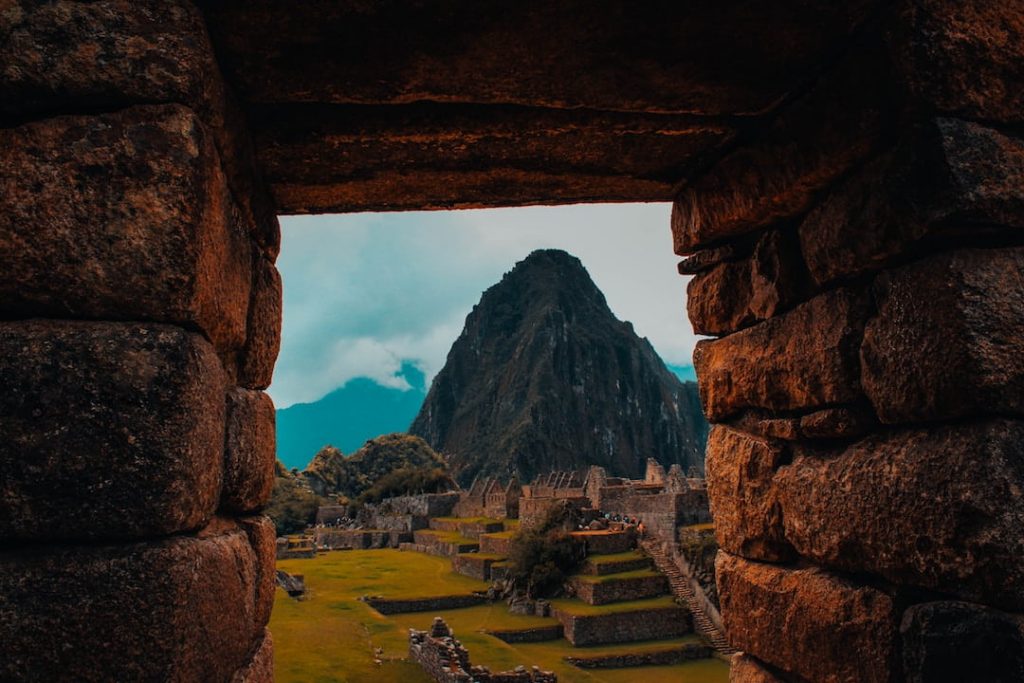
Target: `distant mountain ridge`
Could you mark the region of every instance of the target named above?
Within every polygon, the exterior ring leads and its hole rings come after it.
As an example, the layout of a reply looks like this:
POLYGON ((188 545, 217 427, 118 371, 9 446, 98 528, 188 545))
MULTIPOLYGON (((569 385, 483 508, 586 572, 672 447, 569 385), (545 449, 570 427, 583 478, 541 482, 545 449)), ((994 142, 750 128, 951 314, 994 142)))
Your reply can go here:
POLYGON ((520 262, 495 285, 488 289, 468 317, 410 430, 446 456, 455 475, 464 485, 479 475, 519 476, 522 481, 552 469, 579 469, 593 464, 605 466, 613 475, 639 477, 648 456, 664 464, 702 467, 707 430, 694 383, 682 383, 665 365, 648 341, 637 336, 630 323, 617 320, 579 259, 559 250, 540 250, 520 262))
POLYGON ((422 371, 410 362, 404 362, 399 373, 412 388, 405 390, 383 386, 368 378, 355 378, 315 402, 294 405, 277 411, 277 457, 286 467, 303 469, 324 446, 331 445, 346 453, 352 453, 362 447, 366 441, 383 434, 406 431, 417 414, 426 395, 425 377, 422 371))

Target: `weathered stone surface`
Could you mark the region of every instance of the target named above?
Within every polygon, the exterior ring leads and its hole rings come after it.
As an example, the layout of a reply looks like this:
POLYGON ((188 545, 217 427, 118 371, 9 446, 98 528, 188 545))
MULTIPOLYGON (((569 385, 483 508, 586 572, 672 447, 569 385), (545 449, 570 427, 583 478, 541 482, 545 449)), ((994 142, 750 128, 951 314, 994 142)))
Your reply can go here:
POLYGON ((173 105, 134 108, 93 116, 66 116, 0 131, 0 259, 6 264, 0 277, 0 310, 9 315, 66 317, 171 322, 203 330, 220 350, 238 348, 244 343, 252 273, 251 244, 243 226, 231 220, 230 199, 214 146, 204 127, 187 108, 173 105))
POLYGON ((230 683, 273 683, 274 677, 274 659, 273 638, 269 629, 265 629, 258 648, 247 665, 235 673, 230 683))
POLYGON ((696 275, 689 284, 687 294, 688 313, 695 333, 705 335, 725 335, 774 316, 798 302, 808 292, 804 282, 805 272, 795 238, 779 230, 770 230, 758 241, 750 258, 719 264, 707 272, 696 275))
POLYGON ((877 420, 867 407, 839 407, 823 409, 800 417, 798 430, 801 436, 807 439, 846 439, 859 437, 877 427, 877 420))
POLYGON ((1018 230, 1024 226, 1024 143, 983 125, 942 117, 925 123, 906 136, 893 151, 862 167, 845 180, 800 224, 799 233, 802 250, 812 276, 820 285, 883 266, 926 237, 937 239, 940 234, 976 235, 1003 226, 1018 230))
POLYGON ((816 683, 890 683, 897 668, 896 613, 891 597, 875 589, 857 585, 818 569, 790 569, 749 561, 720 551, 716 564, 722 615, 732 645, 779 669, 816 683))
POLYGON ((964 599, 1024 610, 1024 534, 1024 459, 1024 422, 997 420, 983 423, 936 427, 875 435, 837 451, 800 453, 790 465, 778 469, 774 480, 781 506, 786 539, 801 555, 823 565, 853 572, 877 574, 899 585, 921 587, 964 599))
POLYGON ((817 192, 831 183, 856 162, 866 157, 876 145, 885 118, 886 98, 879 46, 874 45, 870 54, 854 54, 811 92, 782 111, 764 134, 755 142, 735 150, 679 193, 673 205, 672 225, 675 253, 684 255, 724 239, 748 233, 782 219, 797 216, 810 208, 817 192))
POLYGON ((1024 413, 1024 248, 1008 249, 966 250, 943 254, 879 276, 875 285, 878 313, 866 326, 861 354, 863 387, 881 421, 888 423, 926 421, 984 414, 1024 413))
POLYGON ((238 525, 244 530, 254 554, 254 623, 257 635, 268 622, 272 609, 276 584, 276 529, 271 519, 265 516, 242 517, 237 520, 238 525))
POLYGON ((201 12, 189 0, 99 0, 94 2, 13 0, 5 6, 0 38, 0 119, 21 120, 71 111, 110 110, 140 104, 181 104, 193 109, 212 130, 236 201, 247 225, 270 258, 277 258, 280 237, 276 216, 254 160, 244 114, 223 83, 201 12))
POLYGON ((537 203, 658 198, 670 200, 684 166, 732 139, 730 127, 685 116, 501 106, 478 107, 421 103, 390 107, 306 106, 299 115, 288 107, 258 107, 253 118, 260 157, 281 211, 292 213, 421 208, 452 208, 532 201, 537 203))
POLYGON ((263 392, 234 388, 227 393, 227 419, 223 492, 221 498, 221 509, 232 512, 249 512, 261 509, 269 500, 274 481, 274 465, 276 456, 275 411, 271 398, 263 392))
POLYGON ((732 657, 730 669, 730 683, 786 683, 773 674, 760 662, 755 658, 745 653, 738 653, 732 657))
POLYGON ((768 411, 754 410, 743 411, 739 416, 729 420, 728 425, 745 432, 756 435, 773 439, 796 440, 802 437, 799 430, 800 418, 796 417, 773 417, 768 411))
POLYGON ((719 264, 734 259, 737 250, 730 244, 725 244, 718 247, 698 251, 679 262, 677 269, 680 275, 693 275, 709 269, 719 264))
POLYGON ((915 0, 903 4, 903 10, 891 36, 898 73, 918 107, 927 111, 937 110, 966 118, 1015 123, 1024 121, 1024 91, 1020 86, 1020 75, 1024 70, 1024 16, 1018 3, 1001 0, 973 0, 954 2, 939 0, 915 0))
POLYGON ((184 0, 104 0, 96 2, 13 0, 5 4, 0 33, 0 114, 19 117, 55 111, 67 111, 69 103, 77 103, 79 109, 120 107, 143 103, 181 103, 200 111, 216 111, 213 105, 223 99, 223 88, 201 14, 193 4, 184 0))
POLYGON ((794 556, 793 550, 784 537, 782 510, 772 486, 772 480, 776 469, 782 465, 787 452, 779 444, 720 425, 714 425, 709 435, 706 456, 706 477, 712 516, 715 522, 715 534, 720 547, 734 554, 753 559, 772 561, 786 561, 794 556))
POLYGON ((718 340, 698 342, 694 359, 704 411, 710 421, 719 422, 746 408, 760 408, 768 410, 810 410, 831 404, 852 402, 862 398, 858 352, 867 311, 866 297, 851 290, 840 289, 822 294, 782 315, 718 340))
POLYGON ((459 0, 445 5, 282 4, 268 1, 230 0, 207 4, 210 31, 227 74, 251 102, 411 103, 424 101, 531 105, 551 108, 725 114, 763 111, 814 73, 824 55, 831 54, 877 3, 863 0, 838 5, 821 1, 770 7, 759 4, 693 4, 649 6, 635 3, 608 3, 598 8, 583 0, 536 4, 504 1, 495 6, 459 0))
POLYGON ((223 373, 211 345, 197 335, 173 326, 33 320, 0 323, 0 439, 0 538, 32 539, 132 537, 173 533, 202 526, 214 512, 221 487, 223 455, 224 401, 223 373))
POLYGON ((43 546, 0 553, 0 642, 4 642, 4 657, 0 659, 0 678, 6 681, 109 681, 113 680, 193 682, 229 680, 253 651, 253 556, 244 533, 228 523, 218 522, 198 536, 179 536, 163 541, 123 545, 43 546))
POLYGON ((907 683, 957 683, 971 681, 990 683, 1015 683, 1024 680, 1024 618, 966 602, 932 602, 913 606, 904 613, 900 629, 903 641, 902 653, 907 683))
POLYGON ((262 258, 257 258, 254 268, 254 281, 252 287, 252 297, 248 311, 248 338, 242 351, 239 366, 239 380, 243 386, 253 389, 265 389, 270 385, 275 363, 279 352, 282 314, 282 284, 279 272, 271 263, 262 258))

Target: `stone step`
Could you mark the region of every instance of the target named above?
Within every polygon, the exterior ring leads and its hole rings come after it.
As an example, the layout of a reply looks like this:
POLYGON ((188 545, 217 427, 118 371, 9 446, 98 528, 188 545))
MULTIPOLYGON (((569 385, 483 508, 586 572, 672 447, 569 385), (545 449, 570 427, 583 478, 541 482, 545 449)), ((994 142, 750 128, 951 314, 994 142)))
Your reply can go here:
POLYGON ((674 603, 667 597, 623 603, 621 608, 615 605, 592 607, 578 601, 568 600, 552 601, 552 616, 563 625, 566 639, 576 647, 675 638, 692 632, 693 628, 690 612, 684 607, 674 603))
POLYGON ((668 582, 661 573, 649 569, 606 575, 577 575, 569 579, 577 597, 590 605, 599 605, 650 598, 667 594, 669 590, 668 582))

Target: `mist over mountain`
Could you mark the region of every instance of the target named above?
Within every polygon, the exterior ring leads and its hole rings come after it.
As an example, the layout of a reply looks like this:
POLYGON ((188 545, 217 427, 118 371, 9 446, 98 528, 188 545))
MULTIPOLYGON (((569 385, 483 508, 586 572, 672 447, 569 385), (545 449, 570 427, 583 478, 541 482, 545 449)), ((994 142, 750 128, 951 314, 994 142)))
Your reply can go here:
POLYGON ((399 373, 412 388, 405 390, 383 386, 368 378, 355 378, 315 402, 294 405, 277 411, 277 457, 286 467, 303 469, 323 447, 329 444, 346 453, 352 453, 362 447, 366 441, 383 434, 406 431, 419 410, 426 394, 425 376, 413 363, 405 362, 399 373))
POLYGON ((639 477, 649 456, 665 465, 702 466, 708 426, 702 415, 695 383, 683 383, 667 368, 648 341, 637 336, 630 323, 619 321, 579 260, 560 250, 540 250, 531 254, 485 292, 468 317, 410 430, 446 456, 458 480, 465 485, 478 475, 517 475, 523 480, 553 469, 578 469, 594 464, 605 466, 613 475, 639 477))

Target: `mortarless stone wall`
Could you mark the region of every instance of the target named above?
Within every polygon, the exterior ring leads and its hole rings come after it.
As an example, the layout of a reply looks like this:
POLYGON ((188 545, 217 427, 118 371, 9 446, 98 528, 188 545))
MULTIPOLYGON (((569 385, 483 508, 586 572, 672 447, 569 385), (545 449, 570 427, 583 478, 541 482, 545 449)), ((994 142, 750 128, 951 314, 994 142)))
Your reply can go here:
POLYGON ((280 340, 281 284, 274 266, 279 240, 277 220, 253 164, 244 122, 220 76, 201 13, 189 2, 58 2, 9 2, 0 15, 0 261, 0 482, 0 642, 4 643, 0 678, 13 681, 63 680, 268 681, 272 679, 273 641, 265 629, 273 599, 275 539, 272 523, 257 515, 271 493, 274 457, 274 408, 266 393, 280 340))
POLYGON ((689 315, 696 331, 718 337, 698 344, 695 360, 704 410, 713 424, 707 450, 707 480, 719 546, 717 572, 722 614, 731 644, 746 653, 733 669, 732 681, 832 681, 1019 680, 1024 674, 1020 653, 1024 588, 1022 524, 1024 520, 1024 313, 1024 139, 1020 138, 1023 8, 1018 3, 914 1, 896 3, 878 16, 831 70, 779 112, 766 135, 740 146, 682 189, 673 208, 673 233, 682 273, 696 273, 689 285, 689 315))

